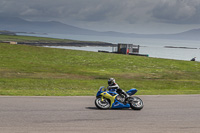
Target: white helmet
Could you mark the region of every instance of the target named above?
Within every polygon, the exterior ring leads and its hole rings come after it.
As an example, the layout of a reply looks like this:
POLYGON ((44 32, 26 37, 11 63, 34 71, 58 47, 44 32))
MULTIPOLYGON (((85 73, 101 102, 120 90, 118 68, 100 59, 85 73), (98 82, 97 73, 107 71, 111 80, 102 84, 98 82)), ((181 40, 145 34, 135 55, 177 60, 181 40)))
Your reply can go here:
POLYGON ((115 79, 114 78, 110 78, 108 81, 108 85, 110 86, 115 84, 115 79))

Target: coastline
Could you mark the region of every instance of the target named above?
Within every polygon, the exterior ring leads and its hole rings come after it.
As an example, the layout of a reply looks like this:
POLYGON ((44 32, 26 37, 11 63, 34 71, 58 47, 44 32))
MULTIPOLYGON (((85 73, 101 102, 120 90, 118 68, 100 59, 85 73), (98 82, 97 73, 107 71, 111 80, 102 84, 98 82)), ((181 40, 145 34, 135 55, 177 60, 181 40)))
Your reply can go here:
POLYGON ((18 42, 18 44, 32 45, 37 46, 70 46, 79 47, 94 46, 110 47, 117 45, 115 44, 110 43, 98 42, 68 42, 70 43, 64 42, 65 43, 57 42, 53 43, 49 42, 18 42))

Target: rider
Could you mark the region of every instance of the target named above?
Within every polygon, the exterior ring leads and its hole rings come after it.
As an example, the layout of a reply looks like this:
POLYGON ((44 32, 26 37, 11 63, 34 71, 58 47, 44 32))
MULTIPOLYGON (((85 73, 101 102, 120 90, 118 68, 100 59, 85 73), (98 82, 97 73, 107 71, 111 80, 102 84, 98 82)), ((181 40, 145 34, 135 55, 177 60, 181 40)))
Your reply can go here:
POLYGON ((106 88, 110 90, 115 90, 119 95, 122 94, 126 95, 125 96, 125 100, 126 98, 125 102, 128 98, 129 97, 130 97, 124 90, 120 89, 119 85, 116 83, 114 78, 109 78, 108 83, 109 86, 106 88))

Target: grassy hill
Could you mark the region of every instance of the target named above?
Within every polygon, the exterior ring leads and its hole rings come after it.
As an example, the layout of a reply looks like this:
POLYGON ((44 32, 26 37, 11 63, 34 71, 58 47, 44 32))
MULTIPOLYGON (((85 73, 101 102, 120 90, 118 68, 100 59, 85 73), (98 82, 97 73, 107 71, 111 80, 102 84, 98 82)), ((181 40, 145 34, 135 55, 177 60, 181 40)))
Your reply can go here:
POLYGON ((0 33, 0 42, 10 41, 14 41, 19 43, 17 44, 24 44, 36 46, 114 46, 112 45, 114 44, 110 43, 95 41, 82 41, 67 39, 47 38, 49 37, 39 37, 29 36, 13 35, 1 34, 1 31, 0 33))
POLYGON ((14 95, 37 96, 54 96, 95 95, 100 86, 107 86, 107 81, 109 77, 114 77, 122 89, 128 90, 131 88, 138 88, 138 95, 167 94, 200 94, 200 63, 198 62, 182 61, 134 56, 92 52, 71 50, 58 49, 39 47, 24 45, 15 45, 0 43, 0 95, 14 95))
POLYGON ((40 37, 26 36, 10 35, 0 34, 0 41, 9 41, 24 42, 47 42, 51 43, 60 42, 67 42, 65 43, 72 42, 80 42, 78 41, 67 39, 58 39, 54 38, 40 37))

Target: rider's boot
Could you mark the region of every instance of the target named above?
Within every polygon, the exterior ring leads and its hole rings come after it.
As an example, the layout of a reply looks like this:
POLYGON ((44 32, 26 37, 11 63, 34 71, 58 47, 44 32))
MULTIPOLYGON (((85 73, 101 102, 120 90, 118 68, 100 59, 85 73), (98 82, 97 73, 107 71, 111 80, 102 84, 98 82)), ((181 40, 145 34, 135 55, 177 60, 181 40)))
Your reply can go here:
POLYGON ((125 97, 124 104, 127 104, 128 102, 129 97, 130 99, 130 94, 129 96, 126 92, 125 97))

